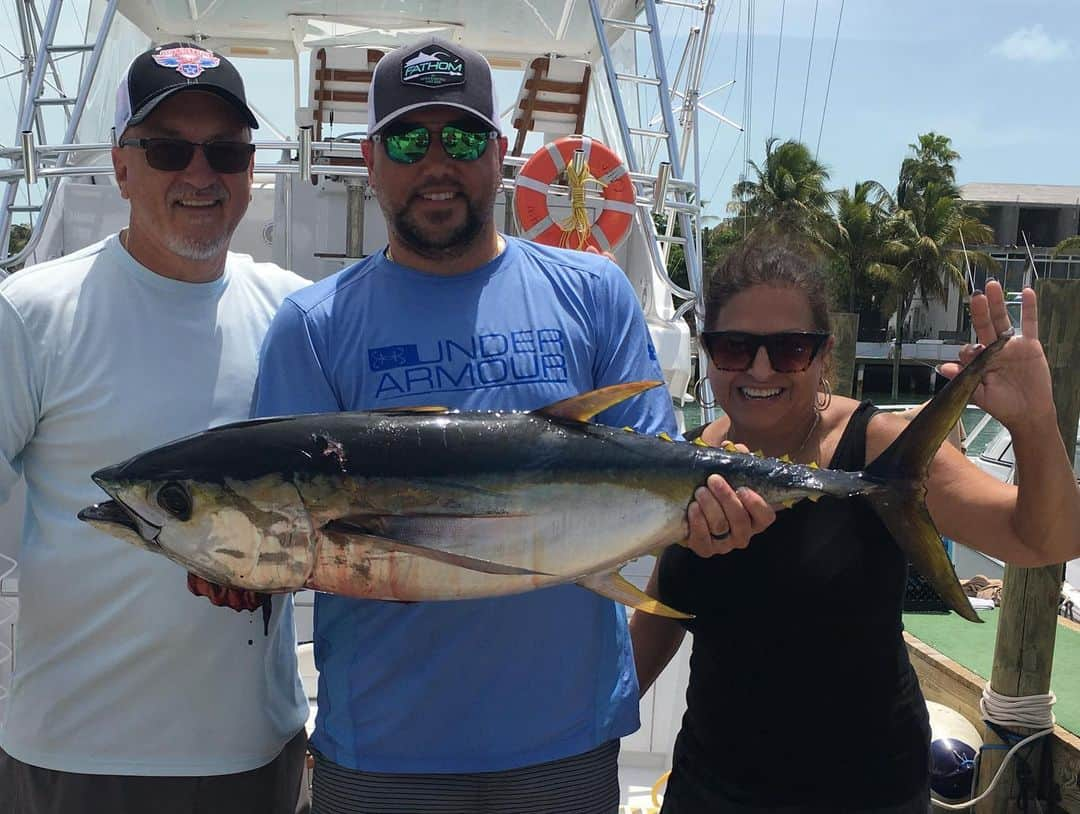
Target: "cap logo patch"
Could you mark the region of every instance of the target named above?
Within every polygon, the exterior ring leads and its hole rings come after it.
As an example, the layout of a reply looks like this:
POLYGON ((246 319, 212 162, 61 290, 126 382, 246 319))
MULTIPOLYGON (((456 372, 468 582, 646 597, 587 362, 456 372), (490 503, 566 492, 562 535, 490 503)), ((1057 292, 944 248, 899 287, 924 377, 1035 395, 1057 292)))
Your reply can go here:
POLYGON ((465 84, 464 60, 446 50, 438 49, 427 50, 422 49, 405 58, 402 64, 401 80, 403 84, 436 87, 465 84))
POLYGON ((201 49, 189 47, 182 47, 158 51, 151 56, 160 67, 173 68, 183 76, 190 79, 198 77, 204 70, 219 67, 220 59, 211 52, 201 49))

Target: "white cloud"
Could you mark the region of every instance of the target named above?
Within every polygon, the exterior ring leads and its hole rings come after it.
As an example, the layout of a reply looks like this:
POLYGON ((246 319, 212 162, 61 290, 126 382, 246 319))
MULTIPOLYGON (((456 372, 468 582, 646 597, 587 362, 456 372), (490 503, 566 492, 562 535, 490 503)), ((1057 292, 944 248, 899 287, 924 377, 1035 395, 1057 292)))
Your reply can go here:
POLYGON ((1071 56, 1071 45, 1066 39, 1054 39, 1049 36, 1041 24, 1036 24, 1030 27, 1021 28, 1011 34, 993 48, 993 53, 1015 61, 1050 62, 1066 59, 1071 56))

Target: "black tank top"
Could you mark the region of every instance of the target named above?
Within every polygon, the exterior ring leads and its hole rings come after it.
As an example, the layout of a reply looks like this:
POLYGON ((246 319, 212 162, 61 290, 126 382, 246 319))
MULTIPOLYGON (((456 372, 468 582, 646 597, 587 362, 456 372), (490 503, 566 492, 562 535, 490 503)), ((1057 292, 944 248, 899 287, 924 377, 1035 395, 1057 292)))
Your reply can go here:
MULTIPOLYGON (((816 503, 805 501, 779 513, 773 525, 752 539, 749 548, 704 560, 681 546, 668 547, 660 560, 659 593, 663 602, 696 615, 685 626, 693 633, 688 707, 675 745, 673 780, 687 798, 726 800, 750 806, 807 806, 836 811, 838 799, 870 806, 902 803, 923 790, 928 777, 929 726, 923 698, 903 642, 901 615, 907 560, 868 506, 861 501, 824 498, 816 503)), ((853 412, 829 467, 852 471, 864 468, 867 425, 876 408, 866 401, 853 412)))

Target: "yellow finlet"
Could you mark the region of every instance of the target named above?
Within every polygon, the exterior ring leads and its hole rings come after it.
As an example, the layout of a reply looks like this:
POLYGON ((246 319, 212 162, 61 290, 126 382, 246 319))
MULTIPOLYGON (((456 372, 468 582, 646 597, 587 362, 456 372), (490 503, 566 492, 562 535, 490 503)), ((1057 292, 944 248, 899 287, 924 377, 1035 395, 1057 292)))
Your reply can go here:
POLYGON ((820 467, 816 461, 813 461, 807 465, 809 468, 814 469, 820 469, 820 467))
POLYGON ((577 584, 607 598, 641 611, 670 618, 683 619, 693 618, 692 616, 674 609, 649 596, 624 578, 617 572, 612 572, 591 575, 577 580, 577 584))
POLYGON ((757 449, 759 450, 755 450, 752 454, 757 457, 761 458, 765 457, 762 449, 757 449))
POLYGON ((721 448, 725 451, 732 452, 739 452, 735 444, 729 440, 725 439, 721 444, 721 448))
POLYGON ((625 432, 632 433, 636 433, 636 431, 633 427, 629 426, 625 426, 621 428, 625 432))
POLYGON ((673 442, 673 440, 667 432, 662 432, 657 435, 659 439, 670 442, 673 442))
POLYGON ((534 411, 534 414, 554 418, 586 422, 597 414, 636 395, 663 384, 661 381, 650 380, 618 384, 596 389, 554 403, 534 411))
POLYGON ((705 447, 710 447, 709 443, 704 442, 702 438, 699 436, 694 439, 692 443, 695 445, 705 447))
POLYGON ((785 454, 781 456, 778 460, 784 463, 792 463, 793 461, 789 455, 785 453, 785 454))
POLYGON ((782 501, 782 505, 785 509, 789 509, 793 507, 797 501, 792 499, 782 501))

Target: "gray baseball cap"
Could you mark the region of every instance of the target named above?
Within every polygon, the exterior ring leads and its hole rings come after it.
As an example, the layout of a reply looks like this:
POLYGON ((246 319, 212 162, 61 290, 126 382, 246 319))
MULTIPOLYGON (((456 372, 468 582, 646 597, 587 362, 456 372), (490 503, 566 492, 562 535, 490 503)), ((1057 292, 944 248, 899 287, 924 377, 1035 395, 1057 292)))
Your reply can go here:
POLYGON ((437 37, 428 37, 389 52, 376 63, 369 92, 368 117, 368 136, 375 134, 388 124, 406 113, 429 106, 447 106, 459 108, 477 117, 501 133, 498 108, 490 64, 479 52, 437 37))

